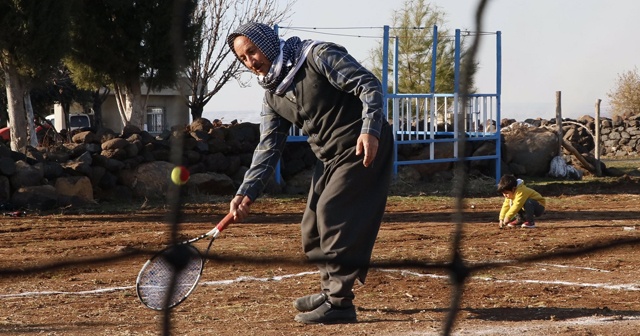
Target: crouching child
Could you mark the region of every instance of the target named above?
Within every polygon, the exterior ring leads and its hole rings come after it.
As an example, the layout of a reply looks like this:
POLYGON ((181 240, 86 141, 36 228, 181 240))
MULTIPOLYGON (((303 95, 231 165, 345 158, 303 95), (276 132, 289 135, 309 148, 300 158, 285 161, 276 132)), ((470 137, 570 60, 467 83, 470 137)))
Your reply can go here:
POLYGON ((500 228, 507 227, 512 228, 516 227, 529 228, 535 228, 535 218, 540 216, 545 213, 546 200, 538 192, 526 186, 522 179, 518 179, 513 175, 503 175, 500 180, 497 187, 497 191, 501 193, 505 198, 499 216, 499 224, 500 228))

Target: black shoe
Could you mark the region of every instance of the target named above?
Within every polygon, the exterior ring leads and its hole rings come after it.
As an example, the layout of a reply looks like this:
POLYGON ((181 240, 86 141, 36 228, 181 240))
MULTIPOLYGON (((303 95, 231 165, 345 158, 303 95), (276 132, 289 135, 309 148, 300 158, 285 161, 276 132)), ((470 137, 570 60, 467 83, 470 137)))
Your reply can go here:
POLYGON ((312 311, 317 308, 321 306, 327 299, 327 295, 323 292, 319 294, 313 294, 309 295, 296 299, 293 303, 295 309, 301 312, 307 312, 312 311))
POLYGON ((297 314, 294 319, 295 321, 306 324, 326 324, 349 323, 357 322, 356 312, 354 306, 344 308, 332 306, 330 302, 328 300, 313 311, 304 313, 297 314))

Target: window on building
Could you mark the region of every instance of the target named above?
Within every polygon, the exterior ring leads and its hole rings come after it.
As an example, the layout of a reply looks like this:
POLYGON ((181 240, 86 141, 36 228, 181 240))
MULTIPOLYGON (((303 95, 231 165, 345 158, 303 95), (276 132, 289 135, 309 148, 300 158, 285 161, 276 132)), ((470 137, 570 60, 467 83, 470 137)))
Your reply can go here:
POLYGON ((164 109, 160 107, 147 107, 147 121, 146 125, 147 131, 151 134, 160 134, 164 130, 165 126, 164 109))

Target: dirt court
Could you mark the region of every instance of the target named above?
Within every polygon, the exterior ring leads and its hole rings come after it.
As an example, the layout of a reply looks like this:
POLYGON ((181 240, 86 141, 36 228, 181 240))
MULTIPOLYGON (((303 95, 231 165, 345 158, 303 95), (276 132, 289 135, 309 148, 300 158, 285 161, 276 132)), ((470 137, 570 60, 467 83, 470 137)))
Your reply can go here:
MULTIPOLYGON (((440 335, 453 291, 445 269, 437 266, 450 261, 455 201, 432 190, 421 196, 391 196, 374 252, 373 267, 364 286, 355 286, 358 323, 345 325, 301 325, 292 320, 296 313, 291 303, 295 298, 318 291, 318 277, 313 266, 305 264, 301 251, 298 225, 304 206, 305 198, 263 198, 253 206, 253 216, 245 223, 231 225, 214 244, 200 284, 192 295, 170 313, 171 335, 440 335), (421 262, 429 267, 414 267, 421 262)), ((492 266, 474 270, 467 279, 452 335, 637 335, 640 328, 640 254, 638 248, 640 237, 640 191, 637 180, 625 179, 612 186, 548 186, 541 192, 548 197, 547 212, 534 229, 498 229, 497 214, 502 198, 492 196, 465 199, 461 253, 469 268, 491 262, 492 266), (587 253, 554 256, 516 262, 536 255, 578 251, 594 246, 598 247, 587 253)), ((162 335, 164 314, 142 306, 135 293, 135 279, 149 252, 164 247, 169 236, 167 206, 132 204, 125 206, 59 210, 48 213, 29 213, 24 217, 0 217, 0 335, 162 335), (79 261, 108 256, 120 256, 109 262, 91 263, 79 261)), ((229 209, 226 197, 203 202, 184 204, 180 238, 192 238, 209 230, 229 209)))

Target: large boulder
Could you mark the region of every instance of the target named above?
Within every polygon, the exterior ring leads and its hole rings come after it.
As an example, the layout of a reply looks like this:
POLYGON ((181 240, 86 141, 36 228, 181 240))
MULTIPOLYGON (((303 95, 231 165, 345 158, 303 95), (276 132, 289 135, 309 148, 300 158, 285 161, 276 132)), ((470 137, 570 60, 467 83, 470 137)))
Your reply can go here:
POLYGON ((20 209, 45 210, 50 210, 58 206, 58 195, 55 188, 50 185, 37 185, 35 186, 30 186, 19 188, 11 197, 11 202, 15 208, 20 209))
POLYGON ((164 198, 167 192, 169 187, 171 171, 174 167, 174 164, 164 161, 153 161, 155 162, 142 163, 134 169, 123 169, 120 173, 120 183, 130 188, 133 192, 134 196, 144 198, 153 199, 164 198))
POLYGON ((16 170, 14 174, 10 178, 11 185, 13 189, 18 189, 22 187, 34 186, 42 184, 44 176, 43 164, 39 163, 32 165, 24 161, 20 160, 15 163, 16 170))
POLYGON ((100 139, 101 140, 97 134, 91 131, 83 131, 73 135, 72 140, 75 143, 82 143, 86 144, 91 143, 100 143, 100 139))
POLYGON ((232 195, 236 190, 232 179, 228 175, 210 172, 205 173, 197 173, 191 175, 186 185, 188 190, 197 193, 219 195, 232 195))
MULTIPOLYGON (((453 163, 451 162, 438 162, 440 163, 412 164, 410 170, 413 170, 419 174, 422 180, 428 181, 433 174, 452 169, 453 163)), ((454 157, 454 144, 451 142, 445 142, 441 143, 433 143, 433 159, 446 158, 450 158, 454 157)), ((413 161, 428 160, 432 158, 430 146, 425 146, 412 149, 412 152, 406 151, 404 152, 405 160, 413 161)))
POLYGON ((15 161, 7 157, 0 157, 0 175, 10 176, 16 173, 16 165, 15 161))
POLYGON ((93 159, 89 152, 85 152, 77 158, 73 160, 69 161, 62 165, 66 172, 72 175, 78 176, 79 175, 90 176, 92 168, 91 167, 93 159))
POLYGON ((77 199, 84 202, 94 202, 93 189, 91 182, 89 178, 85 176, 70 176, 68 177, 61 177, 56 179, 55 184, 55 188, 59 196, 63 196, 73 200, 73 199, 77 199))
POLYGON ((543 128, 535 127, 525 123, 514 123, 500 131, 504 139, 504 150, 502 154, 503 161, 510 167, 513 172, 519 172, 519 175, 536 176, 544 176, 549 172, 551 160, 558 155, 559 147, 558 137, 556 132, 543 128))

